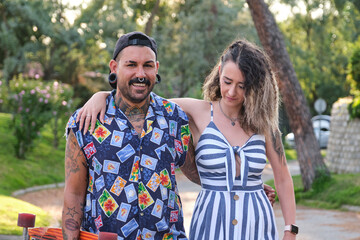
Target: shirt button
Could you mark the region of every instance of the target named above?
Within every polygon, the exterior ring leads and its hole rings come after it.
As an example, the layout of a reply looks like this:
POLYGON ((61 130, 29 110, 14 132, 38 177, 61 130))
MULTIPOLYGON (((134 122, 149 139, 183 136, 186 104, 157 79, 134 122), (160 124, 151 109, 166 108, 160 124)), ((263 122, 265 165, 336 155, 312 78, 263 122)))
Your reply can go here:
POLYGON ((143 216, 145 214, 141 212, 140 215, 141 216, 143 216))
POLYGON ((239 196, 238 195, 234 195, 233 199, 236 201, 239 200, 239 196))
POLYGON ((141 166, 140 171, 143 171, 143 168, 141 166))
POLYGON ((142 150, 142 146, 140 146, 140 150, 142 150))
POLYGON ((238 222, 235 218, 232 222, 233 225, 236 225, 238 222))

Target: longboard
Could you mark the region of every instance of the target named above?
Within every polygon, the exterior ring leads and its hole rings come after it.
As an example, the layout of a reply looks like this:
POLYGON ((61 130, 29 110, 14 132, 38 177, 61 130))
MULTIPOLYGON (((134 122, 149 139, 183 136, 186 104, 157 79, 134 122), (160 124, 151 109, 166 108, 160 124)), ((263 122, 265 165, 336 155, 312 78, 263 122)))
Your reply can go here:
MULTIPOLYGON (((63 240, 62 230, 63 229, 59 228, 58 228, 36 227, 38 228, 29 228, 28 230, 29 236, 31 240, 63 240)), ((80 231, 80 240, 98 240, 98 235, 88 232, 84 231, 80 231)))

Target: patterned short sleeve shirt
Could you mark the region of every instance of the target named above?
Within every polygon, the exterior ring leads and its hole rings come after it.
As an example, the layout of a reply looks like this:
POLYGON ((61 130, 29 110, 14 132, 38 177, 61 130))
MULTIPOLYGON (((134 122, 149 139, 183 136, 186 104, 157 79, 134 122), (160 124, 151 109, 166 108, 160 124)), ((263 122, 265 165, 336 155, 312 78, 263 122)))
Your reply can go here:
POLYGON ((151 92, 151 102, 146 116, 141 138, 139 138, 137 133, 123 112, 115 107, 114 92, 107 98, 107 108, 104 125, 97 120, 95 131, 90 135, 88 131, 85 135, 79 129, 79 125, 75 123, 78 111, 71 116, 67 126, 67 133, 72 129, 75 134, 79 145, 87 159, 89 181, 86 196, 86 205, 84 209, 84 216, 82 227, 88 231, 98 233, 99 231, 116 232, 119 239, 186 239, 183 224, 182 206, 177 187, 175 176, 175 169, 184 163, 190 137, 187 115, 175 104, 151 92))

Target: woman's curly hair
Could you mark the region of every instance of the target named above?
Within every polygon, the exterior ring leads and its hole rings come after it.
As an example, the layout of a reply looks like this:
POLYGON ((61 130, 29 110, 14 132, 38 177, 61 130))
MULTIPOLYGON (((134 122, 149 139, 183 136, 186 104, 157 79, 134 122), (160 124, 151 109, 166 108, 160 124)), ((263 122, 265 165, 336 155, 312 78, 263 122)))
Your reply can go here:
POLYGON ((211 72, 206 78, 203 87, 203 91, 204 99, 210 101, 216 101, 221 99, 219 66, 223 69, 224 64, 228 61, 235 62, 245 77, 244 88, 245 92, 244 97, 244 102, 239 114, 239 122, 244 130, 264 135, 273 134, 279 131, 278 122, 279 91, 274 73, 272 72, 270 60, 264 51, 257 46, 245 40, 239 40, 232 43, 225 49, 218 62, 211 72))

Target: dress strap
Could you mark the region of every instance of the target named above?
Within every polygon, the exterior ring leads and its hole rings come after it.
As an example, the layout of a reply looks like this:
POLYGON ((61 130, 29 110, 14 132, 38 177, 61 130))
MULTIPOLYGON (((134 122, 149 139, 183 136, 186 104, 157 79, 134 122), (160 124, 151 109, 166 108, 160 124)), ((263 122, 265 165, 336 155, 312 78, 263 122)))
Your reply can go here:
POLYGON ((212 102, 210 102, 211 108, 211 122, 213 122, 213 107, 212 102))

